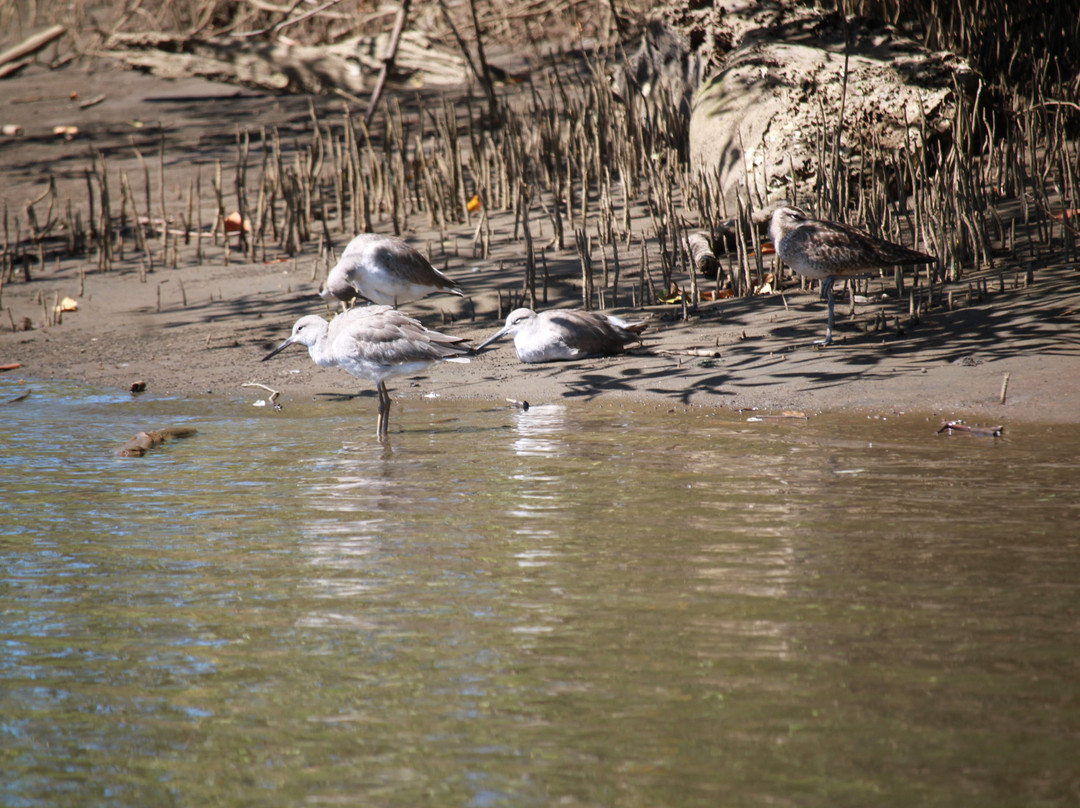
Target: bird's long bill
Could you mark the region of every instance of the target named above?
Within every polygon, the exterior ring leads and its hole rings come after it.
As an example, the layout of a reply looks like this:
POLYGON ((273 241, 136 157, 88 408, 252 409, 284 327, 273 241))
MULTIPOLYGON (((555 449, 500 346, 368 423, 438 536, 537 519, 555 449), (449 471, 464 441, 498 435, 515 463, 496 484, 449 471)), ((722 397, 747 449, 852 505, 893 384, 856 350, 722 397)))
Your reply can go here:
POLYGON ((294 342, 291 336, 289 338, 282 342, 279 346, 263 357, 262 361, 267 361, 279 353, 294 342))
POLYGON ((487 339, 478 345, 473 349, 473 353, 477 353, 488 345, 496 341, 504 336, 508 333, 508 328, 504 327, 487 339))

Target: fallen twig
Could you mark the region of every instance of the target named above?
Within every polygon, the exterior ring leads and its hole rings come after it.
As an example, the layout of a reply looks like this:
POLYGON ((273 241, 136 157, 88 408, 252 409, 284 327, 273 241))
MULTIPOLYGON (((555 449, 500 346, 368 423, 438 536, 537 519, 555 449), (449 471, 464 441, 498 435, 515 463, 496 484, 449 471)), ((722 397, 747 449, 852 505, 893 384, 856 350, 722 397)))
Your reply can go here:
POLYGON ((104 93, 97 96, 79 103, 80 109, 87 109, 97 105, 106 100, 107 97, 104 93))
POLYGON ((280 392, 273 389, 266 385, 259 383, 250 382, 242 384, 242 387, 257 387, 265 390, 272 394, 268 399, 270 403, 275 403, 276 398, 280 396, 280 392))
POLYGON ((686 356, 708 358, 721 358, 721 353, 718 349, 690 348, 688 349, 679 349, 675 350, 667 349, 660 349, 655 352, 663 355, 686 356))

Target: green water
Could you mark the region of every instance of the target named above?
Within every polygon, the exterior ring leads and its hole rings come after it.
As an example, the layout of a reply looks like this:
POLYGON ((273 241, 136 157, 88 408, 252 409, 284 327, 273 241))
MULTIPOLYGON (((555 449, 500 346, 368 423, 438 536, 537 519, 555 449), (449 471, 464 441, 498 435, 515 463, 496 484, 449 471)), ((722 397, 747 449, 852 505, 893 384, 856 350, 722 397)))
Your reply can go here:
MULTIPOLYGON (((288 402, 280 414, 242 400, 154 400, 53 383, 35 384, 28 400, 0 406, 0 804, 7 806, 294 805, 435 806, 1066 806, 1080 802, 1080 428, 1009 424, 1000 440, 936 435, 937 421, 923 417, 812 416, 808 421, 748 421, 745 414, 572 404, 518 411, 488 403, 406 400, 395 405, 388 449, 372 440, 375 400, 288 402), (111 452, 137 430, 192 425, 200 432, 139 459, 117 459, 111 452)), ((0 402, 28 387, 2 380, 0 402)))

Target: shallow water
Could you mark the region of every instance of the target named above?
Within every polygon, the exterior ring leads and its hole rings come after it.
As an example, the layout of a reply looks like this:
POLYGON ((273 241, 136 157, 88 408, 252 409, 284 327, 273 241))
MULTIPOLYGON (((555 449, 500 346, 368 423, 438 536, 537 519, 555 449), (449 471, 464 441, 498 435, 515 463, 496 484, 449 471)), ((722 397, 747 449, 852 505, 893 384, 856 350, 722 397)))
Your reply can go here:
MULTIPOLYGON (((395 404, 389 449, 373 441, 375 400, 288 402, 279 414, 246 401, 142 399, 72 385, 36 382, 27 401, 0 405, 2 520, 0 546, 0 805, 285 805, 333 803, 397 806, 1075 805, 1080 798, 1080 576, 1078 428, 1009 425, 1002 439, 936 435, 937 421, 918 416, 748 421, 746 415, 591 404, 514 409, 466 402, 406 401, 395 404), (135 460, 111 455, 134 431, 194 425, 200 433, 135 460)), ((0 402, 27 387, 0 379, 0 402)))

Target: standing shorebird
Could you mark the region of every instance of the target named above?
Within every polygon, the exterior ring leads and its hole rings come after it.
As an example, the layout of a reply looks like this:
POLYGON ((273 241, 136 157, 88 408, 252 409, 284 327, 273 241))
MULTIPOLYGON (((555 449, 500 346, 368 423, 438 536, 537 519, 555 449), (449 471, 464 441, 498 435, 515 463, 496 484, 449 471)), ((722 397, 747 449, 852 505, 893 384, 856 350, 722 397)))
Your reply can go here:
POLYGON ((336 299, 348 304, 361 297, 375 304, 397 307, 398 303, 419 298, 437 292, 447 292, 460 296, 464 296, 457 283, 438 270, 418 251, 400 238, 394 236, 366 233, 357 236, 348 244, 337 264, 330 272, 319 294, 328 303, 336 299))
POLYGON ((640 334, 648 327, 646 322, 632 323, 600 313, 581 310, 554 309, 537 313, 527 308, 519 308, 510 313, 503 328, 477 346, 478 350, 506 335, 513 334, 517 356, 522 362, 533 363, 582 358, 587 356, 610 355, 620 352, 627 343, 641 341, 640 334))
POLYGON ((384 380, 392 377, 416 374, 436 361, 467 362, 471 360, 460 355, 470 352, 468 346, 462 345, 464 338, 446 335, 426 328, 420 322, 401 313, 389 306, 375 305, 345 311, 329 322, 316 315, 303 316, 295 323, 290 337, 261 360, 268 360, 290 345, 298 343, 307 346, 311 359, 322 367, 339 367, 353 376, 375 382, 378 393, 377 439, 384 440, 387 434, 391 400, 384 380))
POLYGON ((890 266, 934 263, 936 258, 872 236, 836 222, 814 219, 801 209, 791 206, 781 206, 773 212, 769 231, 777 254, 794 272, 807 277, 821 280, 821 294, 828 299, 828 318, 826 335, 822 344, 831 345, 834 307, 833 284, 836 277, 847 278, 863 276, 873 270, 890 266))

